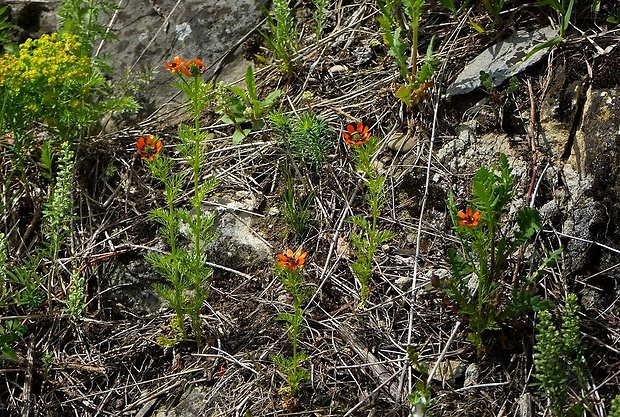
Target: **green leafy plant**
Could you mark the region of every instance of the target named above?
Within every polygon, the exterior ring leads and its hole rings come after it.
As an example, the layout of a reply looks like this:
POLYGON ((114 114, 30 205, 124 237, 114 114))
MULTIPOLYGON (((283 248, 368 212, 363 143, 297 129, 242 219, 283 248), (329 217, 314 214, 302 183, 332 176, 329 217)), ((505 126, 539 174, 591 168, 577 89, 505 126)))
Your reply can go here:
MULTIPOLYGON (((292 59, 299 49, 298 39, 299 35, 292 15, 292 11, 288 4, 289 0, 274 0, 272 4, 272 9, 273 15, 267 12, 267 23, 269 28, 269 32, 261 32, 267 46, 272 52, 275 63, 283 73, 291 73, 293 69, 292 59)), ((257 57, 264 62, 269 62, 263 57, 257 57)))
POLYGON ((18 320, 6 320, 1 322, 0 323, 0 363, 7 360, 16 359, 16 355, 13 349, 14 343, 21 339, 26 331, 26 327, 20 324, 18 320))
POLYGON ((47 351, 42 355, 41 359, 43 363, 43 375, 46 380, 50 378, 51 371, 52 371, 55 359, 54 353, 51 351, 47 351))
POLYGON ((500 22, 501 18, 500 14, 504 8, 505 2, 504 0, 482 0, 482 2, 490 16, 492 17, 494 26, 500 22))
POLYGON ((353 215, 348 220, 360 229, 361 233, 353 232, 350 237, 355 249, 356 259, 351 265, 353 274, 360 284, 360 306, 364 306, 370 293, 370 280, 372 276, 374 254, 382 244, 393 238, 394 233, 387 230, 378 230, 378 216, 386 202, 385 193, 385 177, 380 175, 372 161, 372 157, 376 153, 379 142, 377 138, 371 137, 368 127, 359 122, 357 126, 349 125, 343 135, 346 144, 350 145, 353 151, 356 169, 364 174, 364 183, 367 189, 366 200, 369 207, 369 215, 353 215))
POLYGON ((178 149, 182 158, 190 168, 190 174, 173 170, 175 163, 173 159, 159 156, 163 146, 160 139, 156 137, 141 137, 137 143, 138 151, 153 176, 164 184, 167 207, 155 209, 150 212, 151 218, 160 224, 160 230, 162 237, 169 247, 169 253, 148 253, 146 258, 156 271, 167 279, 166 283, 155 286, 156 291, 172 307, 176 314, 171 326, 176 334, 169 340, 162 344, 174 344, 178 337, 187 338, 184 322, 185 316, 189 317, 197 345, 201 347, 202 339, 200 312, 203 304, 209 296, 211 269, 206 266, 205 247, 215 239, 215 234, 212 229, 214 222, 214 214, 204 211, 203 202, 207 194, 215 188, 217 181, 212 178, 202 180, 202 169, 206 163, 206 133, 201 132, 199 118, 201 110, 208 105, 212 86, 202 80, 201 75, 204 65, 200 60, 184 61, 177 57, 174 61, 166 63, 167 70, 178 76, 177 86, 186 94, 194 117, 194 126, 180 125, 178 133, 181 142, 178 149), (193 194, 190 199, 192 211, 175 207, 176 199, 181 196, 184 182, 187 176, 193 185, 193 194), (189 246, 182 246, 182 224, 185 236, 189 241, 189 246))
MULTIPOLYGON (((0 313, 4 316, 9 307, 16 304, 16 298, 20 293, 12 284, 9 273, 10 266, 8 261, 6 243, 4 234, 0 232, 0 313)), ((16 355, 13 349, 13 344, 21 338, 27 329, 17 320, 0 320, 0 363, 8 359, 15 359, 16 355)))
POLYGON ((112 110, 123 111, 135 110, 137 106, 131 98, 115 98, 109 94, 111 85, 98 70, 93 61, 85 52, 79 37, 69 33, 60 34, 54 33, 50 35, 44 35, 36 40, 29 39, 19 47, 19 56, 6 54, 0 58, 0 99, 3 103, 1 119, 4 128, 14 133, 16 152, 20 152, 27 144, 21 143, 29 137, 24 133, 38 122, 43 122, 45 127, 55 136, 65 140, 78 138, 85 128, 91 126, 104 114, 112 110))
POLYGON ((283 92, 280 90, 276 90, 267 95, 266 99, 260 100, 258 97, 253 70, 251 66, 248 66, 245 77, 246 90, 236 86, 230 85, 218 84, 215 95, 216 107, 216 112, 222 115, 222 122, 236 126, 233 136, 233 144, 240 144, 250 132, 254 130, 258 130, 264 127, 264 118, 273 107, 283 92), (245 127, 246 123, 250 126, 245 127))
POLYGON ((306 112, 297 117, 280 113, 271 113, 270 118, 277 139, 281 142, 285 143, 294 158, 305 162, 317 170, 322 167, 328 154, 334 151, 336 144, 333 135, 333 131, 327 126, 327 122, 322 117, 306 112))
POLYGON ((58 12, 58 18, 61 23, 63 32, 71 33, 79 37, 85 50, 85 53, 90 54, 97 40, 111 39, 115 39, 114 33, 108 30, 101 22, 101 15, 110 15, 120 8, 115 3, 103 0, 63 0, 62 4, 58 12))
POLYGON ((411 415, 415 417, 425 417, 427 414, 427 410, 434 402, 430 385, 427 383, 428 371, 428 365, 419 361, 419 355, 410 348, 408 348, 407 353, 414 369, 420 376, 416 382, 415 389, 408 395, 408 400, 412 407, 411 415))
POLYGON ((615 12, 615 14, 611 14, 611 15, 607 17, 606 21, 609 23, 616 24, 620 24, 620 7, 618 7, 615 12))
POLYGON ((553 8, 559 15, 559 38, 564 39, 568 28, 569 27, 575 0, 539 0, 539 7, 549 6, 553 8))
POLYGON ((541 262, 539 268, 531 271, 531 276, 524 278, 525 285, 520 288, 515 280, 511 293, 505 295, 503 279, 509 259, 541 229, 540 215, 536 209, 525 207, 521 208, 517 215, 516 228, 510 233, 510 228, 502 229, 502 219, 514 194, 514 186, 510 168, 506 156, 501 154, 499 166, 494 169, 480 168, 475 174, 472 181, 472 196, 466 211, 458 211, 453 194, 449 194, 447 205, 452 218, 456 234, 461 244, 461 252, 449 248, 448 261, 452 270, 452 277, 438 285, 456 304, 460 313, 468 318, 471 331, 469 338, 481 354, 483 346, 481 336, 484 331, 498 328, 498 324, 507 317, 519 314, 530 308, 537 308, 540 298, 532 295, 531 286, 535 277, 559 255, 560 249, 554 252, 541 262), (505 300, 511 294, 511 299, 505 300))
POLYGON ((13 35, 14 31, 13 26, 9 21, 8 17, 9 13, 9 6, 0 6, 0 52, 6 52, 13 53, 17 51, 16 45, 13 41, 13 35))
POLYGON ((547 309, 539 312, 539 321, 537 326, 538 334, 534 348, 534 359, 536 384, 544 391, 542 395, 548 399, 551 411, 557 416, 574 416, 583 415, 584 402, 580 400, 571 405, 568 400, 568 389, 576 384, 584 392, 587 387, 586 364, 583 356, 584 348, 581 339, 579 327, 579 306, 576 294, 569 294, 566 299, 564 309, 561 314, 561 326, 555 325, 553 316, 547 309))
POLYGON ((610 410, 608 414, 608 417, 620 417, 620 394, 615 396, 614 398, 611 402, 610 410))
POLYGON ((554 47, 563 41, 566 36, 566 32, 569 27, 575 0, 568 0, 568 4, 565 0, 539 0, 539 7, 550 6, 559 13, 559 35, 552 38, 533 47, 527 55, 524 60, 526 60, 539 51, 545 49, 554 47))
POLYGON ((437 61, 433 56, 433 42, 434 38, 430 41, 423 64, 419 69, 418 67, 419 29, 420 21, 426 0, 378 0, 377 4, 381 13, 378 19, 384 35, 385 40, 389 48, 389 53, 394 59, 404 83, 397 91, 395 95, 410 107, 417 105, 424 96, 424 91, 432 85, 430 81, 437 67, 437 61), (407 37, 404 33, 407 27, 411 27, 410 65, 407 61, 407 37), (400 18, 402 11, 410 20, 405 24, 400 18))
POLYGON ((310 373, 300 365, 307 359, 307 354, 299 349, 299 337, 304 332, 303 319, 303 304, 311 294, 311 289, 304 285, 302 266, 308 253, 299 249, 294 252, 290 249, 278 255, 279 260, 276 265, 275 271, 284 288, 292 296, 292 312, 283 312, 278 314, 276 319, 285 323, 287 335, 292 348, 292 356, 287 356, 279 354, 272 357, 273 362, 284 375, 288 386, 279 391, 285 397, 295 397, 298 393, 302 382, 310 379, 310 373))
POLYGON ((311 0, 315 8, 313 12, 313 18, 315 25, 315 44, 318 44, 320 42, 323 32, 325 21, 326 10, 329 5, 329 0, 311 0))

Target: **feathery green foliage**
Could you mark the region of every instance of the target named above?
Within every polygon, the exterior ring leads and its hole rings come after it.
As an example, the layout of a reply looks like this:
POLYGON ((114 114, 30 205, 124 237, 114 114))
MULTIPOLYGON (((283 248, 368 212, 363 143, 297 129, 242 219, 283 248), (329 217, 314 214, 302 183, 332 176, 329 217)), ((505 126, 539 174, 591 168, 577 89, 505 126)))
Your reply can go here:
POLYGON ((581 401, 569 405, 568 394, 569 388, 577 386, 584 392, 587 388, 586 362, 583 356, 584 348, 581 339, 579 327, 579 306, 576 294, 569 294, 566 299, 564 309, 561 314, 561 327, 555 324, 553 315, 547 310, 539 311, 538 334, 534 348, 534 357, 536 385, 543 389, 543 396, 549 400, 550 408, 555 416, 574 416, 583 415, 583 408, 587 405, 581 401))

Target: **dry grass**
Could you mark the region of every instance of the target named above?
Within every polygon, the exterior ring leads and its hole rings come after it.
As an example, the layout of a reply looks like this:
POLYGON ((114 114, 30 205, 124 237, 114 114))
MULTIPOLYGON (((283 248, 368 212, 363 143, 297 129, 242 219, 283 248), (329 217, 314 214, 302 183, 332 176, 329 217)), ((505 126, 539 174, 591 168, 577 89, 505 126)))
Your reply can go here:
MULTIPOLYGON (((279 167, 288 156, 267 130, 255 133, 242 145, 232 147, 229 128, 213 124, 213 114, 205 115, 203 127, 211 133, 208 172, 219 178, 218 195, 230 196, 248 190, 260 204, 254 209, 252 227, 276 252, 301 245, 310 253, 305 272, 314 293, 305 310, 307 332, 302 335, 301 348, 308 353, 312 380, 304 386, 296 404, 283 404, 277 389, 285 384, 269 357, 288 350, 288 341, 275 315, 286 308, 287 299, 268 262, 242 271, 215 267, 212 297, 203 310, 203 326, 209 342, 199 351, 189 342, 163 349, 155 339, 170 332, 170 312, 140 312, 109 294, 138 289, 148 294, 153 277, 142 260, 142 253, 158 245, 154 228, 145 213, 162 203, 160 184, 151 181, 133 149, 136 136, 159 133, 171 154, 175 140, 174 127, 166 127, 164 115, 122 132, 90 138, 80 153, 77 200, 80 214, 75 224, 74 256, 88 282, 88 304, 84 319, 72 320, 45 309, 20 318, 30 330, 17 349, 19 360, 4 365, 0 403, 8 415, 75 416, 157 415, 181 403, 196 407, 193 416, 405 416, 409 410, 406 398, 418 378, 425 378, 412 369, 406 351, 409 346, 434 370, 432 416, 516 416, 545 415, 545 404, 532 386, 533 315, 486 335, 487 353, 479 360, 467 339, 467 325, 429 284, 431 276, 446 271, 445 249, 456 244, 446 220, 445 193, 450 188, 465 198, 468 180, 475 167, 455 173, 435 157, 442 145, 454 139, 467 99, 450 102, 440 94, 466 62, 504 33, 494 31, 478 36, 462 16, 459 21, 435 9, 425 15, 422 26, 422 51, 433 33, 438 39, 441 63, 433 91, 417 109, 408 110, 393 96, 398 77, 378 34, 374 2, 361 0, 330 9, 327 34, 317 46, 309 42, 296 59, 295 77, 284 77, 269 66, 255 71, 264 93, 278 87, 286 91, 282 110, 320 114, 338 132, 347 122, 362 121, 371 126, 373 135, 388 139, 398 132, 415 134, 418 143, 408 152, 393 152, 383 143, 376 162, 387 179, 388 203, 382 214, 381 226, 397 232, 397 237, 377 253, 370 298, 365 309, 358 309, 357 288, 348 265, 351 259, 349 215, 365 212, 361 179, 354 168, 349 150, 341 143, 319 174, 300 166, 299 184, 314 195, 312 227, 301 239, 285 233, 284 219, 269 214, 269 208, 280 207, 281 182, 279 167), (451 380, 441 366, 458 361, 479 371, 474 385, 465 387, 462 375, 451 380), (110 284, 109 277, 130 265, 139 280, 110 284), (356 48, 371 49, 372 59, 356 67, 356 48), (49 351, 54 357, 48 370, 41 357, 49 351), (311 104, 301 100, 305 90, 315 94, 311 104), (380 42, 374 49, 369 46, 372 39, 380 42)), ((582 316, 591 384, 587 397, 596 404, 590 415, 605 416, 604 406, 617 389, 620 358, 617 309, 612 302, 582 316)), ((541 294, 556 302, 579 285, 558 266, 540 283, 541 294)), ((528 29, 538 24, 535 5, 524 5, 507 12, 509 22, 528 29)), ((547 68, 539 65, 526 74, 539 101, 547 68)), ((16 224, 29 246, 41 237, 23 235, 29 217, 18 220, 5 213, 4 224, 16 224)), ((556 244, 553 235, 541 234, 536 245, 550 249, 556 244)), ((524 85, 514 105, 529 108, 530 98, 524 85)), ((518 177, 519 190, 525 194, 529 179, 518 177)), ((529 158, 527 141, 516 152, 529 158)), ((554 59, 570 61, 570 55, 559 51, 554 59)), ((486 129, 498 129, 492 121, 486 129)))

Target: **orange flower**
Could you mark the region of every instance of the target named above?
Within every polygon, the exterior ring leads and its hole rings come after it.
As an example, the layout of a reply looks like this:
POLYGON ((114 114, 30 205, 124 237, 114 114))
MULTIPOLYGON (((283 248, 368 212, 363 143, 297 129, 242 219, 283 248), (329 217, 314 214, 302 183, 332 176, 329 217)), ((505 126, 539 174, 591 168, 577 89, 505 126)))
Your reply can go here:
POLYGON ((172 74, 179 73, 189 77, 201 75, 206 70, 206 66, 201 60, 197 58, 189 61, 184 61, 177 55, 172 62, 165 62, 164 65, 166 70, 172 74))
POLYGON ((172 62, 168 62, 168 61, 164 63, 164 66, 167 71, 173 74, 177 72, 178 71, 182 71, 182 69, 185 63, 183 61, 179 56, 175 56, 175 57, 172 62))
POLYGON ((364 143, 370 138, 369 127, 364 125, 363 123, 357 123, 356 127, 351 124, 348 125, 345 131, 343 131, 343 137, 347 145, 358 146, 364 143))
POLYGON ((307 255, 307 252, 304 252, 300 249, 294 252, 290 249, 287 249, 285 252, 277 255, 279 259, 278 264, 279 265, 293 272, 297 267, 301 267, 305 263, 305 259, 307 255))
POLYGON ((142 160, 146 160, 153 161, 156 155, 162 151, 163 147, 161 140, 156 136, 153 137, 149 135, 144 136, 146 137, 141 137, 137 140, 136 145, 138 153, 142 160))
POLYGON ((205 65, 200 59, 196 58, 196 59, 190 61, 186 61, 183 65, 183 67, 180 71, 187 76, 198 76, 202 74, 206 69, 205 65))
POLYGON ((460 226, 474 227, 478 226, 481 214, 478 210, 474 212, 472 208, 467 208, 466 213, 460 211, 456 214, 461 220, 457 221, 460 226))

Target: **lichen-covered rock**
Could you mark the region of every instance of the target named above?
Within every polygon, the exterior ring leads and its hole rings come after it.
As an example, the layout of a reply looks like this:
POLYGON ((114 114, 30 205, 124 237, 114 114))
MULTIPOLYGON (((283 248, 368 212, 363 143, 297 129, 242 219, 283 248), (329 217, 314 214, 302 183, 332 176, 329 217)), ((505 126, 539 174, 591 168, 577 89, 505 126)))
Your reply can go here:
POLYGON ((138 98, 143 108, 141 114, 148 115, 163 106, 159 114, 164 115, 171 111, 178 110, 178 106, 184 102, 185 98, 181 96, 169 103, 179 90, 173 86, 174 78, 163 69, 164 61, 171 60, 178 55, 185 59, 200 58, 209 68, 207 77, 217 70, 216 76, 228 83, 243 78, 247 64, 241 53, 240 42, 256 25, 263 17, 263 1, 257 0, 186 0, 179 2, 175 0, 131 0, 118 14, 112 26, 112 32, 118 36, 119 41, 108 41, 102 50, 112 67, 121 69, 121 73, 115 75, 115 81, 119 82, 122 76, 122 69, 129 69, 135 74, 140 74, 140 68, 145 68, 149 72, 154 71, 152 79, 138 98), (220 65, 236 61, 240 65, 220 65))

